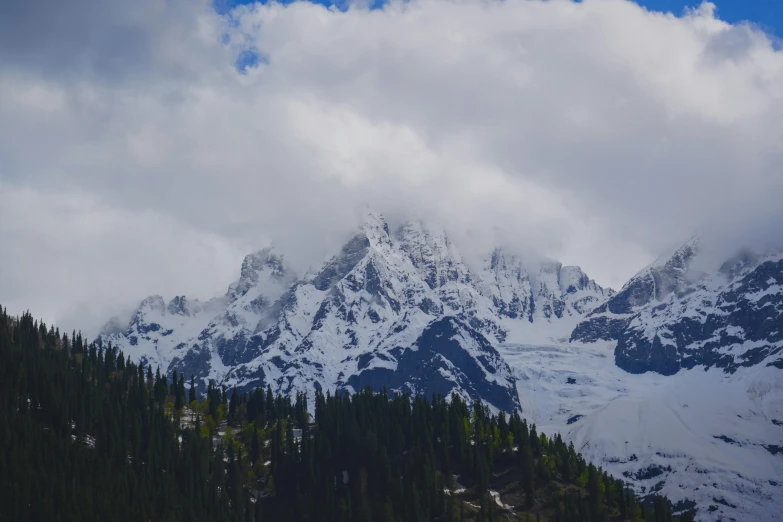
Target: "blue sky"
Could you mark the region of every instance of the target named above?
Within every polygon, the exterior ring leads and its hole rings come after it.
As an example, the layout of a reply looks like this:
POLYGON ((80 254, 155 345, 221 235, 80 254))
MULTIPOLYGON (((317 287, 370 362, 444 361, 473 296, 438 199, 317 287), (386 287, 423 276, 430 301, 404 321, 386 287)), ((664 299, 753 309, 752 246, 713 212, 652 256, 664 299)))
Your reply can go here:
MULTIPOLYGON (((718 16, 722 19, 732 23, 748 21, 762 28, 766 32, 779 38, 783 37, 783 0, 711 0, 718 7, 718 16)), ((678 15, 682 14, 686 8, 698 6, 701 2, 697 0, 637 0, 637 3, 651 10, 671 12, 678 15)), ((214 0, 218 11, 223 11, 235 5, 253 3, 253 0, 214 0)), ((344 5, 348 2, 327 0, 314 0, 313 3, 328 5, 344 5)), ((382 5, 383 0, 371 0, 378 5, 382 5)), ((289 3, 285 0, 281 3, 289 3)))
MULTIPOLYGON (((734 23, 748 21, 759 26, 767 32, 779 37, 783 36, 783 1, 779 0, 711 0, 718 7, 717 14, 719 18, 734 23)), ((679 15, 685 7, 696 5, 700 2, 676 0, 641 0, 637 2, 651 10, 669 11, 679 15)))
MULTIPOLYGON (((775 39, 778 49, 783 37, 783 0, 711 0, 717 7, 717 15, 720 19, 733 23, 749 22, 760 28, 775 39)), ((701 0, 634 0, 639 4, 652 11, 672 12, 677 15, 682 15, 687 9, 696 7, 701 4, 701 0)), ((236 64, 238 70, 243 71, 247 67, 255 66, 262 58, 254 50, 246 50, 239 57, 236 64)), ((217 12, 225 12, 236 5, 253 3, 257 0, 214 0, 217 12)), ((313 3, 329 6, 336 5, 344 8, 350 0, 309 0, 313 3)), ((384 4, 386 0, 369 0, 371 5, 379 7, 384 4)), ((289 4, 292 0, 277 0, 289 4)))

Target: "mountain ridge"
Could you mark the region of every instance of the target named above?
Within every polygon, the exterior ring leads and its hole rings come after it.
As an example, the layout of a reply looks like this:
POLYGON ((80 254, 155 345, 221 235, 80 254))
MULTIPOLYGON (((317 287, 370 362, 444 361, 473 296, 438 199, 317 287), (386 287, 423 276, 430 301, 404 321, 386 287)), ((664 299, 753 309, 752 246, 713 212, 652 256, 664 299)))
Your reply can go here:
MULTIPOLYGON (((499 248, 482 258, 480 267, 469 267, 444 230, 413 219, 392 232, 382 215, 369 211, 356 234, 316 271, 298 278, 285 262, 285 256, 267 247, 244 258, 238 280, 230 285, 226 294, 203 305, 194 301, 192 314, 168 314, 168 309, 189 311, 187 298, 178 295, 168 305, 159 296, 145 299, 126 327, 120 329, 115 319, 101 333, 98 340, 126 348, 132 358, 159 365, 167 372, 176 371, 195 375, 202 387, 210 379, 240 388, 271 385, 276 392, 287 393, 323 388, 355 390, 355 386, 395 382, 399 389, 429 394, 436 386, 422 387, 421 383, 439 380, 446 371, 441 354, 427 346, 432 360, 419 366, 431 372, 429 381, 421 374, 412 378, 368 380, 369 374, 381 375, 411 358, 404 353, 421 349, 427 328, 436 323, 461 333, 461 348, 452 354, 465 364, 464 353, 471 353, 471 364, 480 356, 469 347, 481 345, 491 361, 488 375, 504 375, 507 398, 496 395, 499 410, 518 405, 512 374, 493 347, 505 341, 518 322, 557 324, 562 319, 574 321, 614 292, 603 288, 576 267, 566 267, 556 262, 543 262, 529 271, 519 257, 499 248)), ((475 400, 492 389, 492 378, 481 377, 483 388, 458 377, 459 370, 449 375, 455 391, 475 400)))
POLYGON ((761 255, 742 250, 711 273, 692 270, 692 266, 699 253, 699 241, 693 237, 673 253, 669 259, 654 264, 638 273, 616 294, 590 312, 572 331, 570 342, 616 341, 615 361, 618 366, 632 373, 651 371, 671 376, 682 369, 716 366, 733 373, 740 366, 749 366, 763 362, 783 368, 783 341, 782 328, 774 328, 778 324, 783 324, 783 254, 774 252, 761 255))

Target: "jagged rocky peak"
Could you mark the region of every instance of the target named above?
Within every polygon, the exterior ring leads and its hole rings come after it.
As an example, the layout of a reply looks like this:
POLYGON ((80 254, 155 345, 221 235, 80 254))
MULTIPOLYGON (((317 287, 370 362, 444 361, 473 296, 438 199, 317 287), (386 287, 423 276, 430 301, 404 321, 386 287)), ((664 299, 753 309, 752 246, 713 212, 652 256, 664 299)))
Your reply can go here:
POLYGON ((517 255, 509 254, 502 248, 498 247, 493 250, 490 255, 485 258, 485 262, 488 262, 490 270, 497 274, 509 274, 514 278, 519 280, 528 278, 527 270, 524 267, 521 260, 517 255))
POLYGON ((201 303, 197 300, 192 301, 183 296, 175 296, 169 303, 167 307, 167 311, 169 315, 175 315, 190 316, 201 311, 201 303))
POLYGON ((535 305, 537 312, 547 320, 553 320, 568 316, 580 316, 589 312, 614 292, 610 289, 605 289, 589 278, 578 266, 564 266, 558 262, 550 260, 540 262, 539 269, 532 279, 532 284, 535 305))
POLYGON ((675 251, 662 265, 656 264, 649 269, 655 279, 655 299, 661 300, 673 292, 679 291, 682 287, 690 282, 689 279, 694 278, 690 270, 692 261, 695 259, 699 252, 699 247, 700 243, 698 238, 694 236, 675 251))
POLYGON ((540 263, 534 279, 534 287, 538 293, 543 292, 554 295, 558 295, 561 293, 560 288, 560 271, 562 267, 562 263, 551 260, 543 260, 540 263))
MULTIPOLYGON (((284 256, 273 247, 267 247, 246 256, 242 263, 239 280, 229 287, 228 296, 234 298, 247 294, 250 289, 260 285, 267 286, 269 282, 278 287, 289 286, 297 277, 293 270, 286 264, 284 256)), ((281 292, 273 292, 277 295, 269 297, 275 297, 281 292)))
POLYGON ((392 251, 394 246, 394 241, 390 234, 388 225, 383 215, 368 209, 357 233, 343 245, 339 253, 327 260, 321 268, 312 277, 311 283, 321 292, 331 288, 344 278, 362 262, 372 249, 381 257, 392 251))
POLYGON ((576 266, 562 266, 560 272, 560 289, 563 294, 573 294, 580 290, 586 290, 603 293, 604 289, 593 280, 592 280, 584 273, 580 267, 576 266))
POLYGON ((558 262, 548 260, 542 262, 536 275, 533 280, 533 286, 534 298, 543 317, 547 319, 556 318, 561 318, 565 309, 565 304, 562 298, 562 292, 560 286, 560 271, 563 265, 558 262))
POLYGON ((163 297, 159 295, 152 295, 141 301, 130 317, 121 318, 117 316, 113 317, 100 329, 98 339, 105 340, 114 340, 133 331, 157 331, 160 327, 159 323, 168 316, 187 318, 201 310, 199 301, 191 302, 184 296, 178 296, 172 299, 167 305, 163 297))
POLYGON ((373 210, 367 210, 364 215, 363 221, 361 227, 362 231, 367 235, 368 239, 372 240, 378 238, 382 238, 390 235, 389 227, 384 216, 381 214, 373 210))
MULTIPOLYGON (((339 254, 329 259, 315 275, 312 282, 316 289, 324 291, 329 289, 345 277, 365 258, 369 251, 371 244, 368 234, 362 233, 356 235, 343 246, 339 254)), ((377 234, 372 235, 377 238, 377 234)))
POLYGON ((529 274, 520 257, 506 252, 503 248, 496 248, 487 256, 483 260, 483 266, 479 273, 479 288, 482 293, 491 299, 498 313, 502 316, 513 319, 522 318, 532 322, 534 307, 532 287, 529 274))
POLYGON ((725 261, 720 267, 719 272, 725 276, 730 280, 736 278, 736 277, 757 265, 760 259, 760 255, 757 253, 747 248, 744 248, 739 250, 736 254, 725 261))
POLYGON ((587 314, 598 306, 608 298, 615 294, 614 290, 610 288, 603 288, 585 274, 580 267, 572 266, 563 266, 560 271, 560 280, 561 296, 565 303, 565 312, 574 316, 587 314))
POLYGON ((423 296, 419 301, 420 308, 428 314, 442 315, 453 315, 465 321, 483 334, 501 341, 506 338, 506 331, 499 323, 499 316, 494 312, 491 301, 478 289, 477 279, 464 261, 459 251, 442 228, 416 220, 404 224, 397 232, 399 248, 408 263, 415 271, 414 278, 422 282, 423 287, 415 291, 423 296))
POLYGON ((670 253, 664 254, 629 280, 617 294, 607 301, 606 306, 594 312, 610 312, 616 314, 627 314, 654 301, 660 301, 672 293, 681 291, 688 284, 691 277, 690 266, 699 251, 699 239, 694 236, 670 253))
POLYGON ((166 304, 162 296, 158 295, 154 295, 146 298, 141 302, 137 310, 137 314, 141 313, 150 312, 156 312, 161 314, 165 314, 166 310, 166 304))
POLYGON ((394 240, 391 235, 389 227, 385 218, 383 215, 373 210, 367 210, 364 215, 358 233, 351 241, 362 242, 366 240, 367 246, 383 251, 387 251, 394 246, 394 240))
POLYGON ((279 252, 268 247, 245 257, 238 279, 223 297, 202 305, 178 296, 167 307, 161 297, 152 298, 144 306, 161 313, 140 313, 138 322, 123 330, 113 329, 113 340, 135 358, 145 358, 171 371, 191 373, 204 384, 208 378, 245 387, 270 385, 281 394, 312 390, 316 386, 334 389, 352 385, 351 377, 372 368, 383 368, 368 383, 378 385, 386 379, 398 389, 423 390, 440 374, 443 389, 454 386, 472 398, 483 397, 502 409, 516 405, 513 378, 491 347, 505 341, 515 325, 506 324, 509 319, 529 323, 545 321, 536 311, 557 308, 558 314, 577 315, 576 297, 587 303, 602 291, 578 269, 551 263, 528 270, 520 258, 498 248, 475 266, 469 266, 443 229, 418 221, 407 222, 392 235, 384 216, 369 210, 339 251, 314 272, 298 280, 279 252), (536 289, 547 288, 546 296, 534 301, 533 278, 547 281, 536 289), (460 335, 459 343, 434 343, 442 336, 460 335), (445 362, 440 359, 441 352, 428 348, 435 344, 454 356, 445 362))
POLYGON ((122 335, 128 325, 128 321, 123 319, 118 316, 112 316, 100 330, 97 339, 107 339, 116 336, 122 335))
POLYGON ((139 304, 131 320, 132 323, 152 320, 151 318, 166 316, 178 316, 189 317, 197 315, 203 310, 205 305, 201 303, 198 299, 189 299, 183 295, 174 297, 167 304, 162 296, 158 295, 154 295, 146 298, 139 304))
POLYGON ((783 288, 779 283, 783 278, 783 260, 779 254, 760 258, 758 263, 750 264, 733 279, 727 280, 724 273, 713 273, 679 293, 671 294, 665 302, 643 308, 616 335, 618 342, 615 354, 616 365, 632 373, 654 372, 669 375, 698 366, 723 368, 729 374, 742 367, 761 365, 783 368, 783 329, 779 328, 783 321, 783 288))
POLYGON ((699 253, 699 238, 693 235, 689 240, 658 257, 655 261, 637 273, 616 293, 611 294, 605 302, 588 313, 586 319, 578 324, 571 334, 571 341, 592 342, 600 340, 617 340, 627 326, 634 314, 651 304, 659 301, 672 293, 682 292, 693 275, 690 271, 690 265, 699 253))
POLYGON ((453 281, 464 282, 470 281, 470 275, 458 251, 442 228, 426 225, 420 220, 414 220, 406 223, 399 228, 396 234, 403 251, 407 253, 415 267, 422 272, 425 280, 430 288, 435 289, 453 281))

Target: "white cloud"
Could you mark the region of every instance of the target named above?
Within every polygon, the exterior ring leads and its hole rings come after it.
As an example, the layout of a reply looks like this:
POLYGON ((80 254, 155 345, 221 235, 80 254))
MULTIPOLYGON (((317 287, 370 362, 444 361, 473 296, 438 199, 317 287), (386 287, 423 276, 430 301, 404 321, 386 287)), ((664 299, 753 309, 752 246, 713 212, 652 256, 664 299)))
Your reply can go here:
POLYGON ((710 3, 681 17, 647 11, 626 0, 534 1, 432 0, 390 4, 380 11, 355 8, 342 12, 307 3, 242 6, 223 19, 205 2, 100 2, 81 0, 69 4, 70 25, 39 11, 0 11, 0 20, 10 20, 18 37, 0 53, 0 242, 12 253, 1 260, 0 301, 16 309, 28 308, 60 323, 93 325, 148 293, 218 294, 235 275, 241 254, 274 239, 301 269, 317 263, 344 239, 367 203, 397 220, 416 214, 444 223, 469 253, 501 241, 580 265, 602 283, 618 286, 668 244, 697 230, 730 231, 732 245, 751 230, 766 241, 778 234, 783 175, 783 56, 759 30, 718 21, 710 3), (234 69, 235 57, 251 48, 266 59, 242 75, 234 69), (126 39, 108 38, 119 25, 126 39))
POLYGON ((0 236, 3 246, 3 268, 0 272, 0 286, 3 292, 3 305, 16 314, 27 309, 61 325, 95 332, 108 317, 123 313, 152 292, 174 296, 184 287, 203 300, 226 291, 223 282, 232 278, 244 252, 220 236, 194 228, 155 211, 131 211, 107 206, 89 195, 40 192, 32 189, 18 189, 0 185, 0 236))

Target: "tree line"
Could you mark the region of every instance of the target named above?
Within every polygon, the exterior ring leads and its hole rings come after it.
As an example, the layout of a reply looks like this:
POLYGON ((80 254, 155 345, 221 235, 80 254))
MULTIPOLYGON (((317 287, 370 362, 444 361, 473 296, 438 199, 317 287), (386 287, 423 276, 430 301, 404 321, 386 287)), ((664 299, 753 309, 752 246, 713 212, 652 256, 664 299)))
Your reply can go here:
POLYGON ((514 412, 493 414, 485 404, 468 402, 458 395, 423 398, 366 389, 353 394, 316 391, 310 405, 306 395, 276 396, 270 388, 242 392, 210 382, 201 397, 195 380, 176 373, 168 375, 141 362, 133 361, 114 347, 85 342, 80 333, 64 334, 27 314, 15 318, 0 310, 0 518, 5 520, 122 521, 198 521, 253 522, 286 520, 318 522, 497 521, 503 520, 606 521, 626 520, 660 522, 693 520, 690 514, 674 517, 667 501, 659 496, 645 506, 621 482, 587 461, 558 435, 548 437, 514 412))

